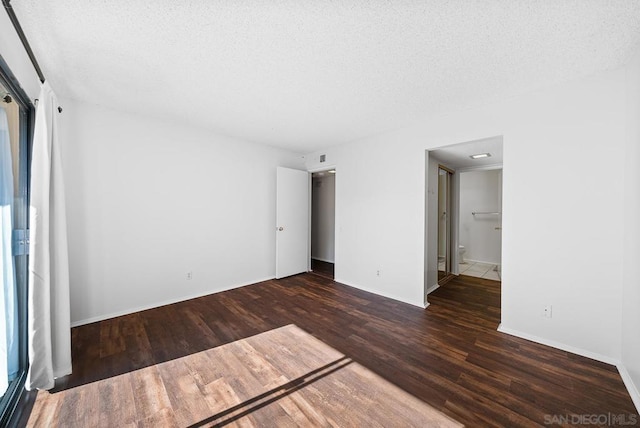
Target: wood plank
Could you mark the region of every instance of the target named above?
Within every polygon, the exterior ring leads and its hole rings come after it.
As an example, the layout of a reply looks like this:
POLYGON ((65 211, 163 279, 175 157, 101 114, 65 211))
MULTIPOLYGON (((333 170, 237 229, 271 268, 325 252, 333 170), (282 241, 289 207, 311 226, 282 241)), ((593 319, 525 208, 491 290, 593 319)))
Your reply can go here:
POLYGON ((113 426, 113 416, 117 415, 119 426, 128 427, 136 427, 137 413, 134 403, 135 399, 131 382, 131 376, 128 374, 114 377, 106 381, 97 382, 97 392, 100 400, 99 413, 99 426, 106 428, 113 426))
POLYGON ((174 421, 172 406, 159 371, 157 367, 151 367, 147 369, 135 371, 130 373, 132 389, 136 400, 135 405, 137 417, 138 421, 147 421, 150 423, 154 421, 163 420, 167 419, 168 415, 173 415, 167 420, 174 421))

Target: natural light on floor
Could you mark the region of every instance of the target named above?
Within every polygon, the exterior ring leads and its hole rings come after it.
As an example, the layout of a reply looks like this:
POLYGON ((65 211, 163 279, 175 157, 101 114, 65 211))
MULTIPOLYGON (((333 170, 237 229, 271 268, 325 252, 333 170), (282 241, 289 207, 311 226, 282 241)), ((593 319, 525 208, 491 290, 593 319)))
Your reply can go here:
POLYGON ((55 423, 64 426, 170 426, 191 427, 236 424, 246 426, 284 426, 463 426, 377 375, 294 325, 282 327, 201 352, 100 381, 55 393, 39 392, 28 425, 32 427, 50 426, 55 423))

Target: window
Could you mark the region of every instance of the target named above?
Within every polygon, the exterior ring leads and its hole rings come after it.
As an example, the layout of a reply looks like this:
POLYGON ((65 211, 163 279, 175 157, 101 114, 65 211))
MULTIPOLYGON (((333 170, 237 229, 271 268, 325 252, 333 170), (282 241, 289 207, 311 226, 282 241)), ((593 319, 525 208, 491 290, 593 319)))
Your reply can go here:
POLYGON ((26 318, 28 270, 29 173, 31 138, 31 125, 33 117, 33 106, 4 61, 0 55, 0 396, 0 426, 5 426, 15 409, 22 392, 28 366, 27 343, 27 322, 26 318))

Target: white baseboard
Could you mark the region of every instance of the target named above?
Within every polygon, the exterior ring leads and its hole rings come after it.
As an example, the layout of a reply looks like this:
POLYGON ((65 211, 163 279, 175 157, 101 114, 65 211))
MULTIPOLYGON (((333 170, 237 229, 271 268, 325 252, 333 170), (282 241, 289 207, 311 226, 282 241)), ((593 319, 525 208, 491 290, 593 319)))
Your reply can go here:
POLYGON ((428 287, 426 291, 427 295, 431 293, 440 287, 440 286, 437 282, 436 284, 429 287, 428 287))
POLYGON ((253 281, 230 286, 214 290, 216 291, 208 291, 178 298, 148 304, 100 315, 71 322, 71 328, 76 327, 113 318, 163 306, 189 300, 225 291, 250 285, 276 278, 274 277, 267 277, 262 279, 258 279, 253 281))
POLYGON ((528 340, 548 346, 558 349, 576 354, 612 365, 616 366, 620 365, 620 361, 614 358, 603 355, 569 345, 559 342, 553 341, 505 327, 501 324, 497 327, 497 331, 528 340))
POLYGON ((461 263, 463 264, 467 264, 480 263, 485 264, 498 265, 502 263, 500 262, 493 262, 477 260, 469 259, 465 257, 465 263, 461 263))
POLYGON ((320 261, 334 264, 335 262, 332 260, 325 259, 317 257, 311 257, 312 260, 316 260, 320 261))
POLYGON ((636 410, 640 415, 640 394, 639 390, 637 386, 634 382, 624 365, 621 364, 617 365, 618 370, 627 389, 629 393, 636 408, 636 410))
POLYGON ((376 295, 394 300, 400 302, 404 303, 424 309, 429 304, 425 305, 424 303, 420 304, 405 301, 393 296, 387 295, 382 293, 377 290, 373 290, 369 288, 359 286, 337 278, 334 278, 334 282, 338 282, 339 283, 359 290, 371 293, 376 295))
POLYGON ((640 394, 638 389, 630 375, 622 363, 617 359, 561 343, 545 339, 505 327, 500 324, 497 329, 500 332, 518 337, 565 351, 616 366, 627 390, 639 414, 640 414, 640 394))

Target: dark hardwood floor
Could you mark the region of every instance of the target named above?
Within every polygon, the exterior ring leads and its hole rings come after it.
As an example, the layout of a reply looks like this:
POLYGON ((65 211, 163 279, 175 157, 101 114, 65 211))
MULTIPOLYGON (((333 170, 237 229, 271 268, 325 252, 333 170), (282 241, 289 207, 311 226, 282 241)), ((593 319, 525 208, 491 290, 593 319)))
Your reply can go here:
POLYGON ((56 390, 60 391, 189 355, 290 324, 294 324, 346 356, 426 403, 467 426, 545 426, 555 418, 575 415, 635 415, 636 411, 615 367, 589 359, 497 332, 500 315, 500 282, 461 276, 441 287, 429 296, 430 305, 426 310, 339 284, 315 274, 303 274, 293 277, 265 282, 79 327, 73 329, 73 374, 58 381, 56 390))
POLYGON ((329 279, 334 279, 334 263, 331 263, 315 259, 311 259, 311 265, 312 273, 318 275, 325 277, 329 279))

